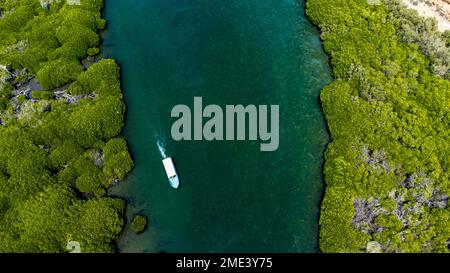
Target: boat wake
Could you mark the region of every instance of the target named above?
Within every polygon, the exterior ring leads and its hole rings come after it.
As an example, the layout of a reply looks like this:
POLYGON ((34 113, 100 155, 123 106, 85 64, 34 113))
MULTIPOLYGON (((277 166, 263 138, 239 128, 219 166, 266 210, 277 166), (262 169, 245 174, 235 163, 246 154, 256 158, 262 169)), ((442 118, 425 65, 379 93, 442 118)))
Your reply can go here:
POLYGON ((162 158, 164 159, 168 157, 166 153, 166 151, 163 143, 159 140, 158 139, 157 144, 158 148, 160 152, 162 158))

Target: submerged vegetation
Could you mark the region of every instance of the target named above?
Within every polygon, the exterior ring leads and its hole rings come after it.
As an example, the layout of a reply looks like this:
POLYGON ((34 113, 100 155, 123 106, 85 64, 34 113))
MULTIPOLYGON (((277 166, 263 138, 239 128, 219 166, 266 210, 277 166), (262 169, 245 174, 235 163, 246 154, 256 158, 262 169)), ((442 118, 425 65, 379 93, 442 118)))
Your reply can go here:
POLYGON ((322 206, 320 224, 320 249, 325 252, 449 252, 450 236, 450 211, 448 207, 450 192, 450 116, 449 45, 448 41, 449 33, 438 33, 433 21, 427 21, 400 7, 396 1, 387 1, 380 5, 370 5, 364 0, 307 0, 307 13, 311 20, 320 27, 325 49, 331 58, 335 81, 322 91, 321 99, 332 138, 332 142, 327 149, 325 169, 326 191, 322 206))
POLYGON ((138 234, 143 232, 145 229, 147 225, 147 219, 145 216, 141 215, 135 215, 131 223, 130 229, 134 232, 138 234))
POLYGON ((120 87, 119 68, 113 60, 101 60, 88 68, 81 66, 81 59, 97 54, 100 40, 98 31, 105 27, 105 21, 101 17, 102 0, 83 0, 78 4, 74 1, 0 0, 0 252, 64 252, 69 241, 79 241, 82 252, 104 252, 115 251, 114 242, 123 228, 124 201, 106 196, 106 190, 111 184, 123 179, 133 165, 125 140, 117 137, 122 129, 125 108, 120 87))

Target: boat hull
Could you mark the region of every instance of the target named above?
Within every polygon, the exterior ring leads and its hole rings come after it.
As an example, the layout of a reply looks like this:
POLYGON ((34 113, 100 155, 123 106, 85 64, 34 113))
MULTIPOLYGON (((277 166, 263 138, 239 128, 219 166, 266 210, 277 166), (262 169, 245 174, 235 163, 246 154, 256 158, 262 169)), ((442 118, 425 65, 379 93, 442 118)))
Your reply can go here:
POLYGON ((179 187, 179 181, 178 174, 176 170, 175 165, 171 157, 167 157, 169 158, 166 158, 162 161, 168 178, 171 186, 176 189, 179 187))
POLYGON ((173 178, 169 178, 170 185, 174 188, 177 189, 179 186, 179 180, 178 176, 177 176, 173 178))

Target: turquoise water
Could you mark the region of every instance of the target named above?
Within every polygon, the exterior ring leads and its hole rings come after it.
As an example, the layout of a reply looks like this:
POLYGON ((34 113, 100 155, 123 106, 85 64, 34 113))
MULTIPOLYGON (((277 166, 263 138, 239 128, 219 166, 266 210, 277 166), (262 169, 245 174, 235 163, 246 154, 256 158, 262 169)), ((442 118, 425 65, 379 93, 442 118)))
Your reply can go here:
POLYGON ((124 135, 128 140, 135 163, 135 168, 126 181, 110 191, 129 200, 128 217, 136 213, 143 213, 149 217, 149 229, 138 237, 126 229, 118 244, 121 252, 314 252, 318 250, 318 217, 323 188, 322 166, 325 147, 329 141, 318 98, 319 91, 332 80, 327 58, 322 49, 318 32, 306 18, 303 1, 280 0, 111 0, 106 2, 105 17, 108 22, 108 31, 104 34, 103 55, 117 59, 121 66, 123 87, 128 110, 124 135), (170 131, 173 121, 170 117, 171 108, 178 104, 193 105, 193 96, 202 96, 204 105, 249 104, 280 105, 280 147, 276 152, 262 153, 258 142, 246 141, 211 142, 201 141, 172 141, 170 131), (181 178, 180 190, 171 189, 161 162, 162 157, 158 142, 163 146, 166 154, 174 158, 181 178))

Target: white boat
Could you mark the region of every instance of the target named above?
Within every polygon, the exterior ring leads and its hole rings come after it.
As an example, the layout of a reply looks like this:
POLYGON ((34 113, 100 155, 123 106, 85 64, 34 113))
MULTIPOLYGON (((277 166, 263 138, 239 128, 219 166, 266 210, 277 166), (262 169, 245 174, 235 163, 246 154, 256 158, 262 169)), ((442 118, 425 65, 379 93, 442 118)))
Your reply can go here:
POLYGON ((173 161, 171 157, 169 157, 162 160, 162 161, 170 183, 173 188, 177 189, 179 186, 179 180, 177 172, 173 161))

